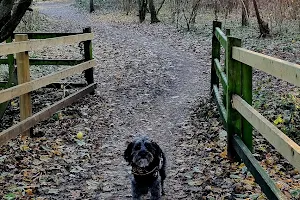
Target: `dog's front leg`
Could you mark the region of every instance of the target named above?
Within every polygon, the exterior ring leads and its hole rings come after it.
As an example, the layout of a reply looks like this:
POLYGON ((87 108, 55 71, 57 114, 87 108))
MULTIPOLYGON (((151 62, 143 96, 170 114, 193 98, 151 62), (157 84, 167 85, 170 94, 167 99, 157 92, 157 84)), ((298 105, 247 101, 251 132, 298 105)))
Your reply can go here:
POLYGON ((136 182, 133 178, 132 183, 132 199, 135 200, 141 200, 141 196, 142 194, 136 183, 136 182))
POLYGON ((160 183, 161 182, 157 179, 152 185, 150 189, 151 194, 151 198, 149 199, 154 200, 160 200, 161 198, 160 183))

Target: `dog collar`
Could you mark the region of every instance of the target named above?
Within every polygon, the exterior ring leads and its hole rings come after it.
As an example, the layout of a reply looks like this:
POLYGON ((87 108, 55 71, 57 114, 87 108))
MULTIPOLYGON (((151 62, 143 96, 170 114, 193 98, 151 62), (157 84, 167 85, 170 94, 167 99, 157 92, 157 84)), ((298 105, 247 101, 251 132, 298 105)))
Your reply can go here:
POLYGON ((150 171, 148 171, 142 168, 136 167, 132 167, 132 174, 134 175, 141 176, 145 176, 153 173, 153 176, 156 177, 158 176, 158 166, 155 167, 155 168, 150 171))

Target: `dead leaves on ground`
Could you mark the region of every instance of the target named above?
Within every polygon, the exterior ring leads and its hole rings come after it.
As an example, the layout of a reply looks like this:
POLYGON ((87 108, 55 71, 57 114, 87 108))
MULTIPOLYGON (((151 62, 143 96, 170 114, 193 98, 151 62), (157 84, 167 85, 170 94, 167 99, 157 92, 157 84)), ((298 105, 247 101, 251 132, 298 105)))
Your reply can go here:
MULTIPOLYGON (((65 111, 55 123, 48 123, 48 127, 39 127, 36 131, 46 132, 47 137, 35 137, 31 138, 23 136, 11 141, 7 145, 0 148, 0 185, 2 189, 0 191, 0 196, 6 199, 20 199, 33 197, 40 200, 47 199, 47 196, 52 196, 58 194, 63 190, 71 196, 67 197, 84 197, 87 193, 91 193, 102 190, 102 182, 100 177, 90 172, 94 166, 90 163, 91 155, 88 149, 96 145, 91 142, 88 129, 81 118, 77 116, 67 115, 65 111), (84 187, 80 188, 77 182, 83 182, 84 187), (76 125, 70 126, 70 117, 76 125), (72 181, 74 186, 69 185, 72 181), (64 183, 68 183, 63 187, 64 183)), ((72 113, 72 108, 69 108, 69 113, 72 113)))
MULTIPOLYGON (((244 163, 230 163, 227 158, 226 141, 226 132, 222 130, 222 126, 218 121, 218 112, 215 105, 209 100, 205 98, 201 98, 198 102, 199 104, 191 111, 191 121, 190 121, 192 133, 189 130, 186 134, 193 134, 190 140, 183 139, 184 143, 179 145, 189 149, 186 151, 195 156, 183 155, 193 164, 189 169, 188 165, 183 172, 182 180, 190 187, 190 192, 195 192, 195 196, 204 199, 221 199, 225 198, 246 199, 266 199, 255 180, 247 168, 244 163)), ((290 199, 299 199, 300 179, 299 171, 293 169, 277 152, 273 150, 267 142, 260 136, 255 133, 255 151, 254 156, 259 160, 261 165, 268 173, 275 182, 278 188, 290 199)))

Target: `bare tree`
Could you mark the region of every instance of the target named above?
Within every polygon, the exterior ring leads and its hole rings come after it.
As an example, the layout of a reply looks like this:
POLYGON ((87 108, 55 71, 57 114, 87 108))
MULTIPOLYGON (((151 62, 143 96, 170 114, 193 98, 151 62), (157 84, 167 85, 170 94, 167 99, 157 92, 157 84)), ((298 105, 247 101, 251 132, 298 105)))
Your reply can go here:
POLYGON ((291 15, 294 20, 298 21, 298 29, 300 33, 300 2, 299 0, 297 1, 293 1, 289 2, 291 3, 292 10, 291 11, 291 15))
POLYGON ((196 20, 196 17, 198 13, 198 8, 199 10, 201 0, 194 0, 192 5, 191 10, 189 14, 189 16, 187 16, 185 11, 183 7, 183 14, 186 21, 187 29, 189 32, 191 28, 191 25, 194 25, 196 20))
POLYGON ((2 42, 6 40, 13 32, 20 22, 22 18, 25 14, 32 2, 32 0, 0 0, 0 42, 2 42))
POLYGON ((149 2, 149 8, 151 16, 151 23, 156 23, 161 21, 157 18, 157 12, 155 8, 154 1, 152 0, 148 0, 149 2))
POLYGON ((128 13, 131 12, 132 4, 132 0, 123 0, 123 8, 126 13, 126 15, 130 14, 128 13))
POLYGON ((156 14, 158 15, 159 12, 163 6, 165 2, 165 0, 163 0, 160 5, 158 9, 157 10, 156 14))
POLYGON ((90 13, 94 12, 95 10, 94 5, 94 1, 92 0, 90 0, 90 13))
POLYGON ((248 26, 249 24, 249 14, 250 16, 249 9, 249 0, 241 0, 242 8, 242 26, 248 26))
POLYGON ((218 14, 220 11, 219 4, 217 0, 214 0, 214 10, 215 20, 218 20, 218 14))
POLYGON ((256 14, 257 19, 259 26, 260 36, 258 37, 265 37, 270 34, 270 32, 269 27, 267 22, 263 21, 261 17, 260 16, 259 9, 258 11, 258 6, 256 0, 253 0, 253 3, 256 14))
POLYGON ((157 12, 155 8, 154 1, 152 0, 138 0, 139 10, 139 16, 140 22, 143 22, 145 19, 146 14, 148 10, 147 6, 149 3, 149 9, 151 16, 151 23, 156 23, 161 21, 157 18, 157 12))
POLYGON ((147 0, 138 0, 139 12, 139 19, 141 23, 145 20, 147 9, 147 0))

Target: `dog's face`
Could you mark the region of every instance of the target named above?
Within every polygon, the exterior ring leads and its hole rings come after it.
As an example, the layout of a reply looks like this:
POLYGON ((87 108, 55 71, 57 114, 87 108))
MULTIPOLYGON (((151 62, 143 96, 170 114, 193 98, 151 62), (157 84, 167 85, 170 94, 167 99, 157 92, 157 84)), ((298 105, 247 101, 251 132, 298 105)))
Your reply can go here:
POLYGON ((126 161, 130 164, 133 164, 139 167, 144 168, 150 165, 150 164, 154 159, 154 158, 158 157, 160 153, 160 149, 158 145, 154 142, 150 140, 146 137, 142 137, 136 139, 128 145, 128 146, 124 153, 124 157, 126 161))

